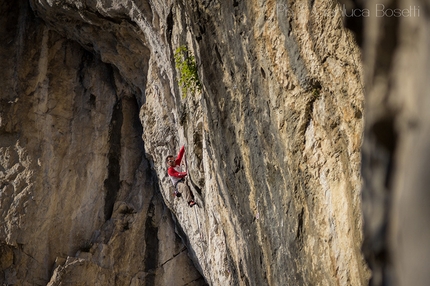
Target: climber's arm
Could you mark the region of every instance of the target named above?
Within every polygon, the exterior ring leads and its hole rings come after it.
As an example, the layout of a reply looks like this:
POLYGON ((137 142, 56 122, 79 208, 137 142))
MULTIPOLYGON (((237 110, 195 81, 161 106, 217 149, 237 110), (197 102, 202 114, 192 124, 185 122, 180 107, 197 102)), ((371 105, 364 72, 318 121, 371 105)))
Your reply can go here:
POLYGON ((175 170, 175 169, 171 167, 171 168, 168 169, 168 172, 169 176, 180 178, 182 178, 186 176, 187 174, 187 172, 179 172, 175 170))
POLYGON ((182 146, 175 161, 176 166, 177 165, 180 165, 182 159, 185 152, 185 150, 184 146, 182 146))

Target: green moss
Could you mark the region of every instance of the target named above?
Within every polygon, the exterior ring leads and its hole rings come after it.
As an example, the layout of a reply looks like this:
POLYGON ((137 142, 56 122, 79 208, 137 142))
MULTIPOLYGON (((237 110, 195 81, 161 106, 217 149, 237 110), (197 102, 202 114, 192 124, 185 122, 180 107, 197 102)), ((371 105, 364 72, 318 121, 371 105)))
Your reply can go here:
POLYGON ((186 46, 181 46, 176 49, 174 54, 175 64, 179 74, 179 84, 181 87, 183 97, 186 97, 187 93, 189 92, 193 93, 201 90, 201 84, 198 76, 197 67, 194 56, 193 57, 186 46))
POLYGON ((319 88, 314 88, 312 91, 313 98, 314 100, 319 98, 321 94, 320 95, 321 89, 319 88))

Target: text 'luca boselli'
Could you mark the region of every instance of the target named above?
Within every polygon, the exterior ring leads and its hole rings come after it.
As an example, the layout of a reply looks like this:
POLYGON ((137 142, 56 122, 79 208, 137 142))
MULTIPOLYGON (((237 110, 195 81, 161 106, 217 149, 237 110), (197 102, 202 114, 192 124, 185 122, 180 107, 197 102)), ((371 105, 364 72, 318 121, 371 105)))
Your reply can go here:
POLYGON ((376 4, 375 11, 372 11, 369 9, 352 9, 347 11, 347 10, 344 4, 342 8, 342 13, 344 17, 370 17, 374 15, 377 17, 420 17, 420 6, 410 6, 407 8, 389 8, 382 4, 376 4), (376 14, 371 13, 373 12, 376 14))

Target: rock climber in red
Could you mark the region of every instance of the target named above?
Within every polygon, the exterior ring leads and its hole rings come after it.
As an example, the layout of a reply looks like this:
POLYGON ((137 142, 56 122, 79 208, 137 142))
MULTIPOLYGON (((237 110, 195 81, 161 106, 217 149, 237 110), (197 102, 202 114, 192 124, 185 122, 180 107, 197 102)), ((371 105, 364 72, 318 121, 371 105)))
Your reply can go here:
POLYGON ((166 162, 168 166, 168 174, 175 188, 175 194, 178 198, 183 194, 185 199, 190 207, 192 207, 196 204, 194 200, 191 192, 189 188, 185 182, 185 176, 187 176, 187 172, 182 172, 180 164, 182 159, 185 152, 184 146, 182 146, 175 160, 173 155, 169 155, 166 159, 166 162))

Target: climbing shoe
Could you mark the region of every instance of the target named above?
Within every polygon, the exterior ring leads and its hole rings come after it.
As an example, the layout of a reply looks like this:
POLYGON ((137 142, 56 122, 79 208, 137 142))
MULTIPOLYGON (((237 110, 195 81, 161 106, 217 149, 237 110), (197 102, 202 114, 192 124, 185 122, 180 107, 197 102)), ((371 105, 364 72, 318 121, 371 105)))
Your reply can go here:
POLYGON ((190 207, 192 207, 197 203, 194 201, 190 201, 189 204, 190 207))

